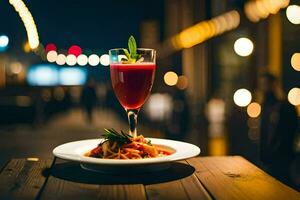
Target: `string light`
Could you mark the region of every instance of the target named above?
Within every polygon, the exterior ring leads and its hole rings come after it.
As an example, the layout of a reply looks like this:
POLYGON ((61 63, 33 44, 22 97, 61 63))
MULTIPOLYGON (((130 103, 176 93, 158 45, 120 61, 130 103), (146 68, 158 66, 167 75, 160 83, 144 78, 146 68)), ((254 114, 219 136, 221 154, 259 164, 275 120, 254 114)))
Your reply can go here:
POLYGON ((57 56, 56 63, 56 64, 60 65, 64 65, 66 62, 66 56, 64 54, 60 54, 57 56))
POLYGON ((9 2, 14 8, 21 18, 22 21, 25 27, 27 34, 29 45, 31 49, 35 49, 39 46, 40 42, 39 43, 39 38, 36 25, 32 16, 32 15, 28 9, 25 4, 22 0, 9 0, 9 2))
POLYGON ((109 55, 108 54, 104 54, 100 57, 100 61, 101 65, 106 66, 108 66, 110 62, 109 59, 109 55))
POLYGON ((47 54, 47 61, 51 63, 56 62, 58 56, 56 51, 52 50, 53 51, 49 51, 47 54))
POLYGON ((77 57, 77 61, 78 65, 83 66, 87 65, 88 61, 88 57, 86 55, 82 54, 77 57))
POLYGON ((249 1, 245 3, 244 11, 248 19, 253 22, 257 22, 261 19, 265 19, 266 18, 271 14, 276 14, 279 10, 288 6, 290 1, 288 0, 257 0, 253 1, 249 1))
POLYGON ((224 14, 211 19, 211 20, 201 22, 184 30, 178 34, 172 37, 170 42, 173 47, 173 48, 178 50, 184 48, 188 48, 192 47, 209 39, 213 37, 221 34, 227 31, 231 30, 239 26, 240 20, 240 15, 237 11, 233 10, 224 14))
POLYGON ((76 56, 72 54, 68 54, 70 55, 67 55, 66 60, 66 64, 70 66, 74 66, 77 62, 76 56))
POLYGON ((98 65, 100 61, 99 56, 95 55, 97 54, 93 54, 89 56, 88 61, 89 65, 94 66, 98 65))

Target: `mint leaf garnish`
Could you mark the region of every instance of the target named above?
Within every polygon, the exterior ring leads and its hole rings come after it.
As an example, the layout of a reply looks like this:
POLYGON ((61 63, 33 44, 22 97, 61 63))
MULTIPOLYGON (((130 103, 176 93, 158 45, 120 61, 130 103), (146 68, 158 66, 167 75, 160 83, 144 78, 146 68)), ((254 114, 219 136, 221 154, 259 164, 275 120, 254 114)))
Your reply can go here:
POLYGON ((123 49, 127 58, 127 59, 131 58, 131 56, 128 50, 127 49, 123 49))
POLYGON ((129 38, 128 43, 128 48, 130 52, 130 54, 132 58, 136 58, 137 53, 136 50, 137 52, 137 47, 135 38, 131 35, 129 38))
POLYGON ((128 40, 128 51, 127 49, 123 49, 124 52, 127 58, 127 60, 122 60, 122 63, 131 63, 142 62, 143 60, 142 56, 141 55, 137 53, 137 46, 135 38, 131 35, 128 40))

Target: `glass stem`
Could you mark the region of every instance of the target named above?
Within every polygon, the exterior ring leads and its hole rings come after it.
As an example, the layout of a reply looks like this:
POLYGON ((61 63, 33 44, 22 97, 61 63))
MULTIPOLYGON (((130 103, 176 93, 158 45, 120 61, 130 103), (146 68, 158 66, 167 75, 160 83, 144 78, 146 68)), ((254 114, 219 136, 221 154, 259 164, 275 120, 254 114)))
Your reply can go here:
POLYGON ((139 110, 137 109, 129 109, 127 110, 126 110, 128 118, 129 126, 129 134, 134 137, 138 136, 137 135, 137 117, 139 110))

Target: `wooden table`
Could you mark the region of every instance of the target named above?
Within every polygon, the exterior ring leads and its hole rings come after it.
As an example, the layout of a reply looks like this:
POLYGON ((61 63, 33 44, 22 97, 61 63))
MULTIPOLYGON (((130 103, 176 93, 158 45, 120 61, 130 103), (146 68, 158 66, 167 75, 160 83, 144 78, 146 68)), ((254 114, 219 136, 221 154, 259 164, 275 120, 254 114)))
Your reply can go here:
POLYGON ((118 175, 107 175, 85 171, 80 168, 79 164, 63 161, 59 159, 13 159, 1 170, 0 177, 0 200, 36 199, 71 200, 78 199, 82 200, 109 199, 114 199, 119 200, 126 199, 130 200, 157 199, 168 200, 185 199, 210 200, 214 199, 219 200, 242 200, 246 199, 279 200, 300 200, 300 193, 283 184, 267 174, 243 158, 238 156, 230 157, 198 157, 179 162, 174 163, 170 169, 166 171, 133 176, 128 174, 118 175))

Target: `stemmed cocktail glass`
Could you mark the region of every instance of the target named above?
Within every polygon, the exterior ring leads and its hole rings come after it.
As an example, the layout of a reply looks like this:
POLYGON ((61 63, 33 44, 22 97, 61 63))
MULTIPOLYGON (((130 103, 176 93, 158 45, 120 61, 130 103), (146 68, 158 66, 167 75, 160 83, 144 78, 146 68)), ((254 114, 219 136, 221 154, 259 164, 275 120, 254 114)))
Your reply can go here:
POLYGON ((129 132, 133 137, 137 136, 137 119, 138 113, 141 107, 145 102, 150 93, 153 83, 155 74, 156 66, 156 51, 152 49, 138 48, 137 47, 136 52, 139 57, 133 62, 127 62, 126 58, 128 55, 124 49, 120 48, 121 49, 112 49, 109 51, 110 61, 110 72, 112 84, 115 94, 121 104, 127 113, 129 124, 129 132))

